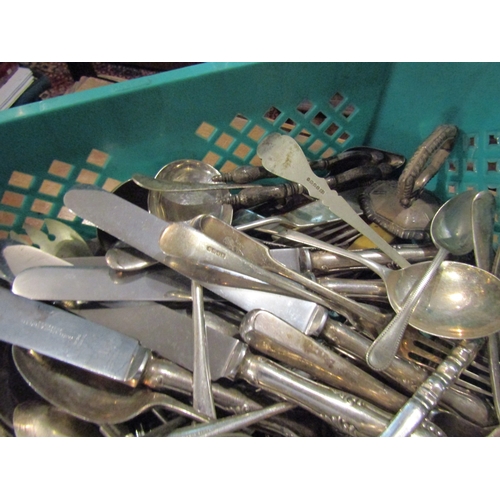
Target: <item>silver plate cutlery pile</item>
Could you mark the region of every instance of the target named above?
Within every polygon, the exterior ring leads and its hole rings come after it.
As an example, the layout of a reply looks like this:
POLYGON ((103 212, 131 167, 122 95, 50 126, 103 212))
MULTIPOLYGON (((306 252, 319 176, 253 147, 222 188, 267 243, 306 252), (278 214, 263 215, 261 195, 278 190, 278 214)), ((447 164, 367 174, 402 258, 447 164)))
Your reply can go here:
POLYGON ((201 161, 186 159, 169 163, 152 179, 139 172, 112 192, 88 185, 74 185, 65 194, 64 203, 75 215, 96 226, 96 238, 88 242, 61 221, 46 220, 44 229, 26 228, 27 237, 13 233, 0 243, 0 436, 173 437, 233 436, 340 437, 483 437, 500 435, 500 370, 498 348, 500 317, 500 257, 493 250, 496 198, 488 191, 469 190, 442 201, 424 188, 452 150, 458 131, 453 125, 440 125, 408 161, 400 155, 362 146, 319 161, 310 161, 292 136, 272 133, 263 138, 257 151, 263 166, 244 166, 224 175, 201 161))

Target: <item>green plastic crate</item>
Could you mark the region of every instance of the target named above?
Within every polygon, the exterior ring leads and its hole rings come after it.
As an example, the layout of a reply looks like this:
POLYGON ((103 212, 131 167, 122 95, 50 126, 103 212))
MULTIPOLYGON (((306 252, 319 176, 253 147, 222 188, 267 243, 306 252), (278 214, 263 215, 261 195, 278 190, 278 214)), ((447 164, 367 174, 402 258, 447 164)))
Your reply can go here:
MULTIPOLYGON (((389 150, 410 157, 421 142, 440 124, 449 123, 459 126, 460 134, 446 164, 428 186, 443 201, 471 187, 496 191, 500 183, 500 100, 496 94, 500 87, 500 63, 206 63, 10 109, 0 112, 0 238, 6 238, 11 230, 21 234, 24 223, 41 228, 44 218, 59 218, 89 237, 96 231, 71 214, 61 203, 65 192, 76 182, 94 184, 110 190, 137 172, 153 175, 166 163, 181 158, 203 159, 223 171, 258 161, 256 150, 259 141, 271 131, 288 133, 297 139, 310 159, 324 157, 348 148, 363 145, 389 150)), ((495 245, 500 227, 496 224, 495 245)))

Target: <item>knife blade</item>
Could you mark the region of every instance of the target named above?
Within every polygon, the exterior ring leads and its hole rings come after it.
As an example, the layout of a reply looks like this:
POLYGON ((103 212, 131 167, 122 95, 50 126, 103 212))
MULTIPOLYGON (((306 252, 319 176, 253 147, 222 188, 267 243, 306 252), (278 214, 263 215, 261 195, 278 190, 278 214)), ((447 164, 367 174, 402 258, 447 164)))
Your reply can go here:
MULTIPOLYGON (((164 301, 191 300, 189 279, 166 267, 144 270, 142 272, 120 275, 104 267, 68 267, 68 261, 53 256, 33 247, 18 245, 23 247, 21 251, 15 250, 10 254, 6 252, 7 261, 16 275, 13 275, 12 291, 18 295, 35 300, 52 301, 62 300, 93 301, 164 301), (50 267, 50 271, 44 271, 42 267, 50 267), (54 266, 64 266, 61 270, 54 266)), ((230 286, 221 286, 204 283, 202 285, 216 295, 234 304, 248 312, 253 309, 265 309, 286 320, 299 330, 309 335, 317 333, 322 329, 328 313, 325 308, 313 302, 275 293, 230 286)))
MULTIPOLYGON (((174 389, 188 395, 192 393, 192 373, 170 361, 153 356, 151 348, 141 345, 137 339, 106 326, 105 321, 91 321, 50 305, 16 296, 4 288, 0 288, 0 340, 16 346, 35 351, 40 354, 134 387, 140 382, 154 390, 174 389)), ((233 413, 241 413, 262 408, 260 404, 235 389, 212 384, 213 395, 218 406, 233 413)), ((147 330, 148 326, 155 326, 146 314, 142 331, 147 330)), ((192 326, 192 321, 185 315, 183 322, 192 326)), ((187 363, 191 363, 192 357, 187 349, 187 363)), ((212 343, 217 349, 218 343, 216 338, 212 343)), ((180 351, 179 356, 186 356, 186 351, 180 351)), ((160 326, 163 332, 167 325, 163 323, 160 326)), ((163 308, 158 304, 151 304, 152 307, 163 308)), ((125 321, 122 325, 122 330, 127 331, 125 327, 125 321)), ((175 324, 168 325, 174 330, 175 324)), ((132 312, 138 315, 137 309, 132 312)))
POLYGON ((156 260, 190 278, 203 283, 224 284, 228 272, 233 272, 257 283, 267 283, 296 297, 315 302, 329 308, 328 302, 316 294, 304 289, 292 281, 274 273, 263 269, 213 239, 208 237, 185 222, 170 223, 162 220, 139 207, 113 194, 94 186, 84 185, 71 188, 64 196, 64 204, 78 216, 91 222, 98 227, 156 260))
MULTIPOLYGON (((3 307, 0 316, 0 339, 82 368, 91 367, 93 371, 130 384, 137 384, 151 353, 137 342, 114 331, 48 305, 17 296, 4 289, 0 289, 0 300, 3 307)), ((209 341, 211 374, 213 380, 224 377, 231 379, 240 378, 259 388, 267 390, 307 409, 328 422, 342 432, 354 435, 379 435, 391 419, 391 414, 355 397, 308 380, 261 357, 252 355, 245 343, 215 331, 207 332, 209 341)), ((175 328, 169 328, 168 335, 152 337, 161 353, 167 359, 192 371, 193 330, 175 328)), ((435 435, 432 431, 420 427, 414 434, 435 435)), ((180 315, 179 321, 187 321, 192 329, 192 322, 188 317, 180 315)), ((151 322, 143 327, 143 332, 151 332, 151 322)), ((170 317, 177 313, 165 307, 165 311, 170 317)), ((172 324, 171 320, 161 322, 161 328, 172 324)))
POLYGON ((50 305, 17 296, 4 288, 0 288, 0 340, 23 348, 30 349, 70 364, 77 365, 101 375, 133 385, 137 384, 138 375, 146 363, 149 356, 148 351, 135 340, 124 336, 100 325, 89 325, 88 321, 50 305))

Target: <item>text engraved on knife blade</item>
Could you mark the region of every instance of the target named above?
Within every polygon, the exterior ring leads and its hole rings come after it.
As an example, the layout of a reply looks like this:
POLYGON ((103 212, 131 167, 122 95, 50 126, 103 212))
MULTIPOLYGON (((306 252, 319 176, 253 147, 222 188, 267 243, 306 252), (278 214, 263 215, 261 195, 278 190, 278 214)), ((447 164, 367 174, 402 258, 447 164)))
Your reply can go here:
POLYGON ((79 333, 75 335, 68 334, 64 329, 41 321, 27 319, 25 318, 21 318, 21 323, 29 327, 29 328, 33 328, 46 331, 53 335, 57 336, 65 340, 69 340, 77 347, 81 346, 83 341, 84 337, 83 335, 79 333))
POLYGON ((226 254, 223 252, 209 245, 206 248, 207 251, 223 259, 227 258, 226 257, 226 254))

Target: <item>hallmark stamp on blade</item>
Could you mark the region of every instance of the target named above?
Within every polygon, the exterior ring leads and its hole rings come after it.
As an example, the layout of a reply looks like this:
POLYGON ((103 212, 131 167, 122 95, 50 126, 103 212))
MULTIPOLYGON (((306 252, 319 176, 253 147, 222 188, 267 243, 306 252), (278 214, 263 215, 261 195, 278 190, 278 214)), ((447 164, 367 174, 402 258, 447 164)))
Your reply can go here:
POLYGON ((325 190, 318 185, 314 180, 309 177, 306 178, 307 182, 311 185, 321 194, 325 194, 325 190))
POLYGON ((227 258, 226 257, 226 254, 223 252, 211 246, 207 246, 206 248, 208 252, 209 252, 223 259, 227 258))

